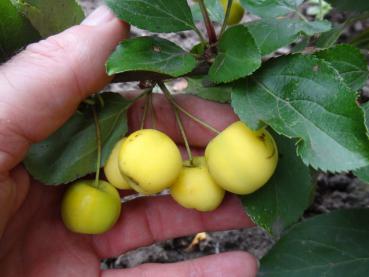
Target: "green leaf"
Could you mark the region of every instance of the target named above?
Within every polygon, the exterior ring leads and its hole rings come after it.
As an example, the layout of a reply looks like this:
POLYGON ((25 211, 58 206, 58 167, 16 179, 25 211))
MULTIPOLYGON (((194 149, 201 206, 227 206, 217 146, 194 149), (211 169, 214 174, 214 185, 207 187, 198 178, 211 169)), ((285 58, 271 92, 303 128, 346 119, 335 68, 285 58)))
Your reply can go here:
POLYGON ((203 42, 199 43, 193 46, 191 50, 190 49, 190 53, 196 56, 200 56, 204 55, 205 51, 206 51, 207 45, 206 43, 201 43, 203 42))
POLYGON ((364 167, 354 171, 354 173, 358 178, 364 182, 369 184, 369 166, 365 166, 367 167, 364 167))
MULTIPOLYGON (((369 166, 364 166, 366 167, 363 167, 354 171, 354 174, 360 179, 365 182, 369 184, 369 166)), ((365 119, 365 123, 368 135, 369 133, 369 102, 367 102, 362 105, 361 106, 362 111, 363 109, 365 119)))
POLYGON ((261 51, 261 55, 265 55, 273 52, 276 50, 293 42, 303 34, 310 36, 315 35, 313 34, 329 31, 331 26, 328 21, 323 21, 307 22, 297 19, 279 18, 281 19, 269 18, 253 21, 247 25, 250 32, 254 38, 257 45, 261 51))
POLYGON ((249 75, 261 66, 261 56, 253 38, 246 27, 241 25, 237 25, 231 27, 226 30, 219 41, 218 50, 218 54, 214 62, 210 68, 209 73, 210 78, 214 83, 230 82, 249 75))
POLYGON ((272 60, 264 65, 262 69, 251 77, 244 80, 235 85, 232 95, 232 105, 238 116, 252 128, 257 129, 261 123, 267 123, 277 132, 291 138, 298 138, 297 152, 306 164, 316 169, 334 172, 352 170, 368 165, 369 161, 369 146, 362 112, 356 103, 356 95, 346 86, 337 72, 328 63, 313 56, 291 55, 272 60))
POLYGON ((327 277, 350 276, 367 276, 369 265, 369 220, 369 209, 354 209, 352 210, 341 210, 318 216, 304 221, 292 227, 285 235, 282 239, 278 241, 272 249, 261 261, 261 268, 258 276, 269 277, 313 277, 322 276, 327 277))
POLYGON ((248 214, 256 224, 263 228, 273 235, 279 237, 284 230, 292 224, 299 220, 306 208, 310 205, 311 195, 313 194, 314 188, 310 175, 310 171, 297 156, 294 143, 292 140, 273 134, 278 146, 279 158, 278 165, 276 171, 267 184, 253 194, 242 197, 242 201, 246 209, 248 214))
POLYGON ((316 53, 315 54, 318 58, 323 59, 331 64, 338 72, 350 88, 355 91, 361 89, 365 84, 367 80, 369 75, 368 68, 365 56, 356 48, 352 46, 342 44, 316 53))
POLYGON ((36 30, 32 26, 28 20, 21 14, 17 10, 12 4, 10 0, 0 0, 0 5, 0 63, 4 62, 9 58, 16 52, 26 45, 32 42, 37 41, 40 37, 36 30))
POLYGON ((241 4, 250 12, 261 17, 275 17, 284 15, 291 12, 295 12, 297 8, 304 0, 240 0, 241 4))
POLYGON ((322 34, 316 42, 316 46, 320 48, 327 48, 333 46, 336 42, 343 32, 346 26, 345 24, 341 24, 334 27, 334 28, 329 31, 322 34))
POLYGON ((365 49, 369 49, 369 28, 366 29, 353 37, 350 41, 350 44, 359 48, 365 49))
POLYGON ((304 49, 309 46, 310 40, 310 38, 309 37, 305 35, 291 48, 291 53, 299 53, 303 52, 304 49))
POLYGON ((222 103, 230 103, 231 97, 231 91, 229 87, 221 86, 216 86, 204 78, 202 77, 194 77, 192 78, 186 78, 187 82, 188 82, 188 86, 185 90, 185 92, 210 101, 222 103))
POLYGON ((336 8, 342 11, 363 12, 369 10, 369 1, 365 0, 325 0, 328 2, 335 8, 336 8))
POLYGON ((132 39, 126 40, 121 43, 120 44, 109 58, 107 62, 107 71, 109 75, 131 71, 150 71, 169 75, 173 77, 177 77, 185 74, 193 70, 197 65, 196 59, 191 55, 175 44, 167 40, 157 37, 138 37, 132 39))
MULTIPOLYGON (((76 112, 72 118, 46 140, 32 146, 24 162, 26 167, 34 178, 48 185, 56 185, 70 182, 95 171, 97 156, 96 131, 91 109, 87 109, 85 113, 76 112)), ((126 111, 131 103, 123 99, 119 94, 109 93, 102 94, 104 102, 104 106, 98 114, 102 137, 102 165, 104 165, 107 158, 116 142, 127 132, 127 124, 126 111)))
POLYGON ((369 102, 367 102, 365 103, 360 106, 362 111, 363 111, 364 115, 364 120, 368 135, 369 135, 369 102))
POLYGON ((139 28, 154 32, 161 32, 165 33, 170 32, 175 32, 193 29, 196 28, 194 24, 191 12, 186 0, 142 0, 138 1, 134 0, 105 0, 106 3, 119 18, 139 28))
POLYGON ((73 0, 62 0, 64 1, 56 0, 12 0, 14 4, 19 10, 22 13, 27 17, 34 27, 41 35, 43 38, 60 32, 72 26, 80 23, 84 19, 84 14, 80 6, 73 0))
MULTIPOLYGON (((225 13, 223 8, 221 5, 220 0, 205 0, 204 2, 208 12, 210 18, 213 22, 222 23, 224 19, 225 13)), ((192 13, 195 21, 202 21, 203 19, 201 11, 199 6, 196 2, 191 8, 192 13)))

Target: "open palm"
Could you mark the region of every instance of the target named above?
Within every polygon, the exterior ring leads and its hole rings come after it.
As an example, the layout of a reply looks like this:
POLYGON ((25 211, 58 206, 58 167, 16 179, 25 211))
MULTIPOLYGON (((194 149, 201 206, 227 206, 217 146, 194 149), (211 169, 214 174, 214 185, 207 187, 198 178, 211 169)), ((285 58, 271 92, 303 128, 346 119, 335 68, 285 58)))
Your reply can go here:
MULTIPOLYGON (((237 252, 211 256, 191 261, 166 265, 150 264, 131 269, 100 271, 100 259, 118 255, 126 251, 161 240, 207 230, 218 230, 251 226, 250 222, 236 197, 227 196, 222 206, 212 213, 200 213, 182 208, 176 204, 168 196, 150 197, 134 200, 123 205, 120 219, 112 230, 102 235, 94 236, 75 234, 65 229, 60 216, 60 201, 65 186, 57 187, 44 186, 31 179, 27 172, 20 164, 31 143, 45 139, 69 118, 83 99, 102 88, 109 80, 104 71, 104 62, 119 40, 126 36, 128 28, 103 7, 97 11, 80 25, 67 30, 60 34, 30 46, 0 68, 0 270, 1 276, 159 276, 254 276, 257 269, 255 259, 247 253, 237 252)), ((184 99, 179 97, 178 102, 219 129, 237 119, 228 106, 207 102, 191 97, 184 99), (213 116, 208 114, 211 109, 213 116)), ((158 128, 166 132, 179 144, 181 140, 168 104, 160 96, 155 101, 155 110, 162 115, 158 122, 158 128)), ((185 127, 191 131, 189 139, 193 147, 201 149, 208 142, 212 135, 190 121, 185 121, 185 127)), ((141 102, 131 108, 129 115, 130 128, 134 129, 138 126, 141 102)))

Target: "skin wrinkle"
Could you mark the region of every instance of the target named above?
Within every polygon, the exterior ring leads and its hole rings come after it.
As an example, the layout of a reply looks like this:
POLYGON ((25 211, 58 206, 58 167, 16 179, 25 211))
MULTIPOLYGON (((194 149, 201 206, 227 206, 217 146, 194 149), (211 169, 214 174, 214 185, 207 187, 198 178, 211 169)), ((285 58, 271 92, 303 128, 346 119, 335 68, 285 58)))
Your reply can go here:
MULTIPOLYGON (((13 118, 12 125, 17 124, 17 130, 13 133, 15 133, 22 137, 26 140, 32 143, 44 138, 42 135, 42 137, 36 132, 31 133, 33 129, 29 129, 28 133, 25 127, 30 127, 30 124, 28 124, 28 121, 32 121, 32 119, 40 118, 44 118, 46 114, 44 109, 35 110, 29 111, 30 107, 26 109, 27 106, 22 107, 18 107, 11 102, 15 102, 13 100, 11 95, 7 105, 12 105, 9 110, 13 110, 14 116, 8 115, 7 118, 13 118)), ((35 99, 34 102, 37 102, 37 99, 35 99)), ((2 104, 5 104, 4 99, 2 104)), ((42 103, 39 104, 42 105, 42 103)))
POLYGON ((6 173, 17 164, 19 163, 25 154, 30 144, 31 139, 26 138, 25 134, 22 134, 18 131, 22 129, 11 122, 11 125, 7 122, 4 123, 0 117, 0 172, 6 173))
MULTIPOLYGON (((19 76, 27 81, 28 79, 32 79, 32 86, 27 88, 23 87, 24 82, 20 82, 20 86, 14 91, 20 94, 24 93, 26 91, 32 91, 33 87, 43 86, 45 91, 46 89, 49 93, 54 91, 58 91, 58 86, 53 79, 54 77, 50 74, 50 70, 46 69, 51 65, 48 64, 49 60, 41 55, 32 52, 30 49, 32 49, 32 45, 28 46, 26 50, 18 55, 16 59, 12 59, 7 65, 7 71, 15 73, 11 76, 19 76), (26 69, 30 66, 34 67, 32 72, 26 69), (34 79, 35 72, 37 72, 37 79, 34 79)), ((58 68, 58 63, 54 63, 54 67, 58 68)), ((32 101, 38 101, 39 99, 34 99, 33 97, 32 101)), ((46 105, 45 99, 41 99, 46 105)), ((62 73, 64 71, 58 70, 57 71, 62 73)), ((8 77, 9 81, 12 78, 8 77)))
POLYGON ((6 72, 8 71, 4 70, 4 69, 6 66, 6 64, 11 62, 11 60, 9 61, 3 65, 0 65, 0 74, 3 78, 8 85, 15 91, 17 91, 17 89, 15 85, 14 85, 12 81, 11 83, 10 77, 9 79, 6 72))
MULTIPOLYGON (((69 83, 74 83, 79 96, 79 101, 78 102, 82 101, 84 99, 85 95, 84 91, 86 91, 84 87, 82 86, 80 81, 79 74, 80 70, 78 65, 79 64, 74 62, 76 59, 72 59, 76 57, 71 57, 70 54, 71 53, 68 49, 69 45, 65 46, 55 36, 50 36, 47 40, 50 44, 51 42, 51 47, 54 46, 59 49, 56 50, 56 52, 61 52, 56 55, 56 57, 64 57, 67 61, 68 62, 63 61, 63 64, 67 67, 67 71, 69 71, 72 77, 71 77, 74 81, 69 83)), ((77 55, 77 60, 78 60, 78 56, 77 55)))
MULTIPOLYGON (((155 232, 153 230, 153 225, 152 218, 154 218, 149 215, 149 212, 151 212, 150 208, 148 205, 148 203, 145 203, 144 210, 144 215, 145 221, 150 239, 152 241, 159 241, 160 239, 159 237, 155 236, 155 232)), ((158 215, 157 219, 158 223, 157 223, 160 227, 162 224, 162 222, 160 213, 156 212, 157 216, 158 215)), ((157 207, 153 208, 156 209, 156 208, 157 207)), ((160 234, 160 232, 157 233, 160 234)), ((161 227, 160 229, 162 229, 161 227)))
POLYGON ((189 260, 188 263, 188 273, 187 273, 189 277, 207 277, 204 274, 204 270, 200 267, 198 263, 195 262, 197 261, 189 260))
MULTIPOLYGON (((46 68, 45 65, 49 60, 51 63, 51 65, 56 65, 56 67, 62 66, 62 68, 66 68, 62 71, 67 73, 69 77, 65 79, 73 81, 68 81, 69 85, 73 84, 75 88, 70 90, 76 91, 78 95, 78 102, 82 101, 85 97, 85 93, 80 84, 80 79, 78 73, 78 69, 70 56, 71 51, 68 50, 68 45, 67 47, 59 43, 58 39, 54 37, 50 37, 40 43, 28 46, 26 49, 33 57, 33 58, 37 59, 41 58, 42 62, 40 69, 46 68), (60 57, 64 57, 62 61, 59 61, 60 57), (46 59, 46 61, 42 59, 46 59)), ((56 87, 56 92, 58 89, 56 87)), ((53 99, 58 99, 57 97, 53 99)))

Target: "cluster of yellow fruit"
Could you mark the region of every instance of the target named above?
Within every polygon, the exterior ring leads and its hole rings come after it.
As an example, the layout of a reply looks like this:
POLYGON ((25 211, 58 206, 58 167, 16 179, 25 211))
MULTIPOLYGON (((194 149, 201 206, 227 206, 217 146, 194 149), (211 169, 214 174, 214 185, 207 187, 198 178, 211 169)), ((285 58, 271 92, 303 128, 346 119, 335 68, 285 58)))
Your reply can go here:
POLYGON ((212 140, 207 146, 205 152, 205 157, 196 157, 191 161, 183 161, 177 145, 165 134, 157 130, 145 129, 137 131, 119 141, 115 146, 104 168, 108 182, 101 181, 99 189, 93 187, 93 181, 80 181, 71 186, 64 198, 62 206, 62 215, 67 227, 73 231, 81 233, 101 233, 111 228, 118 218, 120 211, 120 201, 119 194, 115 188, 122 189, 132 189, 143 194, 154 194, 169 188, 171 196, 182 206, 200 211, 210 211, 216 209, 221 203, 226 191, 238 194, 250 194, 266 183, 272 175, 276 167, 278 159, 277 147, 273 138, 265 129, 254 131, 250 129, 242 122, 238 121, 229 126, 212 140), (100 197, 95 196, 102 193, 100 197))
MULTIPOLYGON (((212 140, 207 146, 204 157, 196 157, 191 161, 183 161, 179 150, 175 143, 165 134, 157 130, 145 129, 137 131, 117 143, 109 157, 104 169, 108 182, 101 180, 80 180, 69 186, 62 200, 61 215, 66 227, 74 232, 86 234, 99 234, 107 231, 115 224, 119 217, 121 209, 121 198, 117 189, 132 189, 143 194, 156 194, 169 187, 172 196, 178 203, 187 208, 191 208, 201 211, 210 211, 215 209, 221 204, 226 191, 238 194, 245 194, 252 193, 266 183, 275 170, 278 158, 277 148, 271 135, 264 129, 257 131, 252 131, 243 122, 236 122, 227 128, 212 140)), ((240 23, 245 11, 238 0, 234 0, 231 7, 227 23, 231 25, 240 23)), ((221 4, 226 12, 228 0, 220 0, 221 4)))

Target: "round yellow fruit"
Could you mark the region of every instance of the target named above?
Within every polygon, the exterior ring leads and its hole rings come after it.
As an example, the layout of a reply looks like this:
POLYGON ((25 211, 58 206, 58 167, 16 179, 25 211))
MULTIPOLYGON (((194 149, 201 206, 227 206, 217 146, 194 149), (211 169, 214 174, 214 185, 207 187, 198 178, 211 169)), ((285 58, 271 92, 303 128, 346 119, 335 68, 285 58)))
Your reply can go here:
POLYGON ((94 186, 94 180, 82 180, 74 183, 68 188, 63 197, 61 207, 61 213, 64 224, 70 230, 77 233, 88 234, 101 234, 111 229, 120 216, 121 206, 120 196, 116 188, 107 182, 100 180, 98 188, 94 186))
MULTIPOLYGON (((228 25, 232 25, 237 24, 241 21, 245 11, 243 7, 241 5, 239 1, 240 0, 234 0, 232 4, 229 16, 227 22, 228 25)), ((224 10, 226 12, 228 1, 229 0, 220 0, 224 10)))
POLYGON ((104 168, 104 172, 107 179, 109 183, 110 183, 114 186, 119 189, 131 189, 122 173, 121 172, 119 168, 118 161, 118 156, 120 148, 122 144, 126 139, 127 138, 123 138, 116 143, 108 159, 104 168))
POLYGON ((165 134, 157 130, 149 129, 144 129, 132 133, 122 144, 118 157, 120 170, 124 175, 130 187, 139 192, 145 194, 152 194, 157 193, 171 186, 178 177, 182 167, 182 160, 180 152, 176 144, 165 134))
POLYGON ((273 174, 276 168, 278 160, 278 152, 276 144, 273 138, 268 131, 263 128, 256 131, 249 129, 243 122, 239 121, 232 124, 223 131, 210 142, 206 148, 205 152, 205 156, 209 171, 216 183, 228 191, 238 194, 248 194, 254 192, 266 183, 273 174))
POLYGON ((170 189, 171 196, 181 205, 186 208, 191 208, 205 212, 214 210, 220 205, 224 197, 225 193, 224 189, 217 185, 209 173, 206 164, 204 157, 197 157, 193 159, 193 165, 188 164, 190 162, 186 162, 176 182, 170 189))

